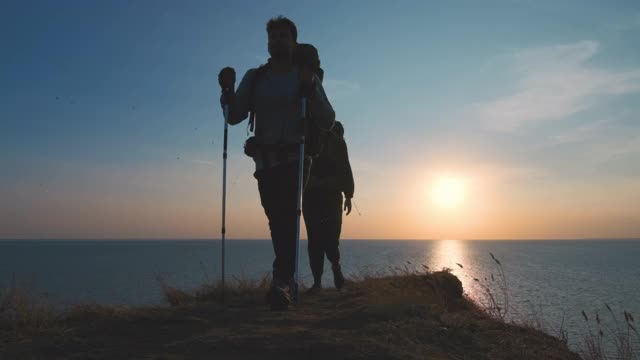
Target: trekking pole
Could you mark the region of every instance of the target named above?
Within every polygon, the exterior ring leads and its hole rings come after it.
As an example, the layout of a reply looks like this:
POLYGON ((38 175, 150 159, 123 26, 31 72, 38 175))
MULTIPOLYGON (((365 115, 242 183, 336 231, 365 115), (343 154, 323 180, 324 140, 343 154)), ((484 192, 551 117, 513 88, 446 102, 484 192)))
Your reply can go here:
POLYGON ((355 201, 353 199, 352 201, 354 206, 358 214, 358 216, 361 216, 361 212, 359 210, 355 201))
POLYGON ((222 215, 221 238, 221 257, 222 261, 221 263, 222 285, 222 299, 224 303, 225 297, 225 249, 226 227, 225 229, 226 221, 226 189, 227 167, 227 151, 228 129, 229 105, 224 103, 224 130, 223 153, 223 185, 222 208, 222 215))
MULTIPOLYGON (((304 132, 300 139, 299 156, 298 188, 297 199, 297 210, 296 245, 296 254, 294 296, 294 300, 298 302, 298 288, 300 275, 299 274, 299 254, 300 232, 302 209, 302 192, 303 188, 304 158, 305 137, 304 132)), ((303 95, 301 110, 303 124, 306 124, 306 115, 307 99, 303 95)))

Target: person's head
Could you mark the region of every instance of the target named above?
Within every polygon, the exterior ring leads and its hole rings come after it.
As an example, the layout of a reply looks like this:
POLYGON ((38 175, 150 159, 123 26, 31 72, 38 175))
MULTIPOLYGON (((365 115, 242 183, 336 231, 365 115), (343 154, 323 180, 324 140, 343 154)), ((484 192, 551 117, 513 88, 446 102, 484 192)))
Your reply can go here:
POLYGON ((344 137, 344 128, 341 122, 339 121, 335 121, 334 125, 331 131, 335 134, 341 138, 344 137))
POLYGON ((317 76, 322 84, 324 72, 320 66, 320 60, 319 55, 317 50, 314 45, 302 43, 298 43, 295 49, 294 54, 294 64, 305 66, 309 66, 314 72, 317 76))
POLYGON ((268 51, 272 58, 280 60, 281 59, 291 59, 294 53, 297 41, 297 29, 294 23, 286 17, 280 16, 269 20, 266 26, 266 30, 268 35, 268 51))

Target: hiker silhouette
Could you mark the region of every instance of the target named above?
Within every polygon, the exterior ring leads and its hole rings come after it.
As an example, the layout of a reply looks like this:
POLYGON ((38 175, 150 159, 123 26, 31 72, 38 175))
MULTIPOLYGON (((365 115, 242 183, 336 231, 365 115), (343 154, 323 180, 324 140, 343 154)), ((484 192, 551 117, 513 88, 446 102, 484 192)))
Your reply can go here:
POLYGON ((322 279, 325 254, 331 263, 335 287, 339 289, 343 287, 345 279, 341 269, 340 260, 339 241, 342 223, 343 199, 344 192, 344 208, 349 216, 352 209, 351 200, 354 194, 354 180, 348 156, 347 146, 344 137, 344 129, 341 123, 336 121, 334 128, 322 139, 322 152, 314 159, 309 180, 303 198, 303 211, 308 237, 308 249, 309 261, 314 280, 313 286, 309 289, 308 293, 314 293, 322 288, 322 279))
POLYGON ((222 69, 219 75, 219 82, 222 89, 221 103, 228 106, 228 123, 232 125, 239 124, 250 116, 250 127, 254 134, 245 145, 245 153, 253 158, 255 165, 254 176, 257 180, 261 203, 268 219, 275 256, 272 285, 267 297, 272 309, 286 309, 291 301, 292 290, 297 292, 297 284, 293 281, 297 266, 298 226, 299 178, 304 167, 300 165, 304 159, 308 170, 311 155, 307 151, 301 160, 300 147, 302 137, 315 128, 317 132, 328 131, 334 126, 335 113, 325 93, 313 63, 300 63, 303 57, 296 56, 297 42, 297 29, 294 22, 281 16, 269 20, 266 27, 268 38, 269 61, 261 67, 248 70, 235 92, 235 71, 229 67, 222 69))

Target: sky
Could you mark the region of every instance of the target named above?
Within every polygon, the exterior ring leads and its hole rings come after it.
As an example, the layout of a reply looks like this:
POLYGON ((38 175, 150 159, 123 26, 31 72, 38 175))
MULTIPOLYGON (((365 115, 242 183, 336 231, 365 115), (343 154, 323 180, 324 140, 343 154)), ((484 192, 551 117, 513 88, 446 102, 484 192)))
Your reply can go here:
MULTIPOLYGON (((223 119, 218 100, 217 72, 224 66, 233 66, 239 76, 268 59, 265 25, 270 17, 284 14, 296 23, 300 40, 317 46, 325 73, 324 88, 344 128, 356 185, 354 212, 343 220, 343 239, 509 239, 640 238, 640 46, 640 3, 571 1, 323 1, 3 1, 0 9, 0 239, 219 239, 221 219, 223 119), (442 181, 461 184, 453 194, 438 194, 442 181), (449 207, 437 202, 438 196, 458 199, 449 207)), ((230 127, 227 223, 228 239, 269 238, 268 224, 259 200, 252 160, 242 153, 247 123, 230 127)))

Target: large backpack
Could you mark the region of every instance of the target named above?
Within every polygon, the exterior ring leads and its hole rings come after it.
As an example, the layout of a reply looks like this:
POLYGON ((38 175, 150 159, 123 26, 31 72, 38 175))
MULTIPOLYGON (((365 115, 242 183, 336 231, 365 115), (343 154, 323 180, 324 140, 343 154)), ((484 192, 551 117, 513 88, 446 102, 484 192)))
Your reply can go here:
MULTIPOLYGON (((310 67, 318 78, 322 81, 324 72, 320 65, 320 59, 316 48, 310 44, 299 43, 296 47, 294 55, 294 64, 300 67, 305 66, 310 67)), ((322 151, 322 131, 309 116, 309 106, 307 110, 306 118, 307 122, 304 127, 305 131, 305 155, 315 157, 322 151)), ((260 66, 257 70, 250 84, 249 93, 249 130, 254 133, 255 125, 255 93, 258 82, 270 68, 270 60, 267 63, 260 66)), ((254 147, 255 141, 254 137, 250 137, 245 145, 245 153, 253 158, 254 152, 247 149, 247 144, 252 143, 251 147, 254 147)))

